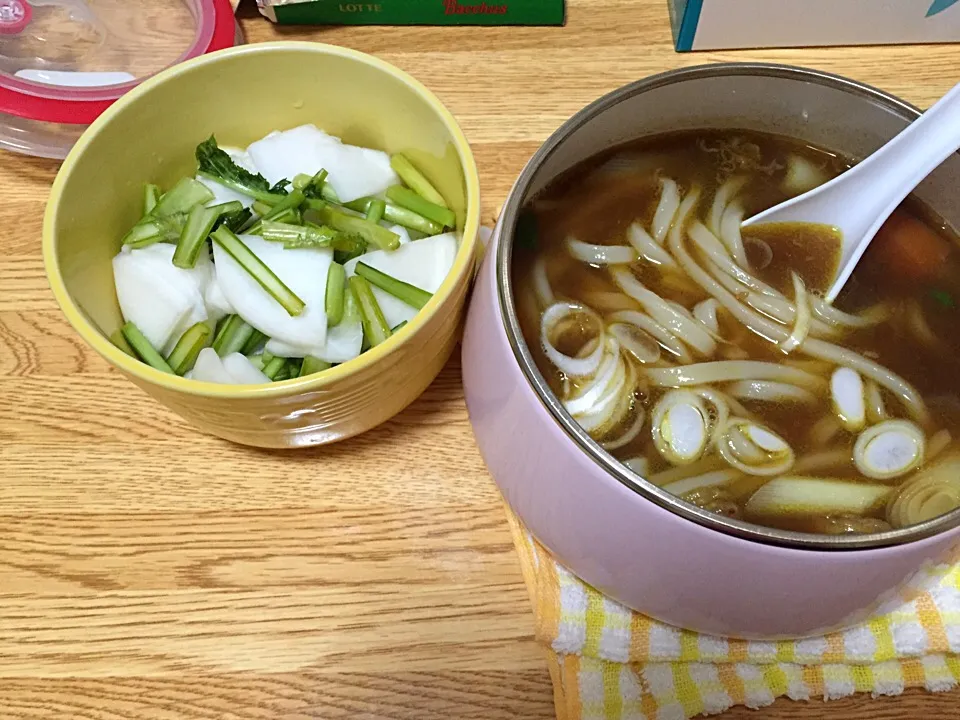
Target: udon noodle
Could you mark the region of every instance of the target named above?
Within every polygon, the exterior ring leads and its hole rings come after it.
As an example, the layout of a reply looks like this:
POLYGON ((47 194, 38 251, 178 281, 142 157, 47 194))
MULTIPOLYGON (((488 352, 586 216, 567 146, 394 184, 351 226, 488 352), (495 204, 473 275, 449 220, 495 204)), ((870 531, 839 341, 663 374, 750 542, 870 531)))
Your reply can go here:
MULTIPOLYGON (((960 506, 960 384, 950 303, 923 283, 891 281, 884 254, 899 238, 877 240, 834 305, 822 297, 836 270, 841 237, 833 228, 802 223, 740 228, 744 218, 827 180, 847 167, 835 156, 782 138, 757 133, 704 131, 677 133, 650 139, 569 173, 526 208, 514 255, 514 280, 521 326, 536 363, 567 411, 601 446, 654 484, 708 510, 765 525, 808 532, 875 532, 918 523, 960 506)), ((942 243, 952 258, 955 240, 911 206, 897 211, 942 243)))

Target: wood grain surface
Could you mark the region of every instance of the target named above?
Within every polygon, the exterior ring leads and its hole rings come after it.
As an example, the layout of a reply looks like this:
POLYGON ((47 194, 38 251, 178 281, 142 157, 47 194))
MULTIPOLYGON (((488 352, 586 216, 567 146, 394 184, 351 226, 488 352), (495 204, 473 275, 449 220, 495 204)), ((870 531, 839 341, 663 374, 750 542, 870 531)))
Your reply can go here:
MULTIPOLYGON (((474 446, 460 388, 459 362, 454 360, 422 398, 387 426, 336 447, 284 454, 241 448, 198 435, 119 376, 73 335, 47 288, 40 253, 41 216, 56 163, 0 153, 0 711, 1 718, 179 718, 444 718, 547 720, 554 715, 549 679, 533 636, 530 609, 498 497, 474 446)), ((570 0, 566 28, 274 28, 245 3, 240 14, 248 42, 279 38, 308 38, 372 52, 412 73, 433 89, 459 119, 473 146, 482 175, 485 221, 490 223, 521 166, 551 131, 584 104, 626 82, 673 67, 731 59, 784 61, 843 73, 927 106, 957 80, 960 46, 898 47, 674 54, 663 0, 570 0)), ((957 717, 960 691, 936 696, 912 691, 898 698, 875 700, 859 697, 824 704, 783 701, 758 713, 737 708, 725 717, 872 719, 957 717)))

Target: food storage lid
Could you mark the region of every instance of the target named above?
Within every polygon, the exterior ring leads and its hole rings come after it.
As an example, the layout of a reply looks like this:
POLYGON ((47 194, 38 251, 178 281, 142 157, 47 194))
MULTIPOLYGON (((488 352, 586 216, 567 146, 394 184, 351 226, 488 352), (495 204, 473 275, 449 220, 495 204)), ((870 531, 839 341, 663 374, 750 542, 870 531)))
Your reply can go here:
POLYGON ((32 154, 52 155, 48 147, 31 153, 29 133, 43 130, 45 122, 76 127, 76 134, 113 102, 144 79, 174 64, 235 44, 235 22, 230 0, 0 0, 0 145, 32 154), (18 146, 1 142, 13 134, 24 140, 18 146))

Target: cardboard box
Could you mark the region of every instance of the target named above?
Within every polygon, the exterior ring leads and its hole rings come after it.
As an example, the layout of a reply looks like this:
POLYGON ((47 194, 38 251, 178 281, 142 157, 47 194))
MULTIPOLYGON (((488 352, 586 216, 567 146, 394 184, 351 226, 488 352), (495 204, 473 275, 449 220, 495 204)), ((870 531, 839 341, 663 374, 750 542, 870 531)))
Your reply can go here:
POLYGON ((960 0, 668 0, 676 51, 753 48, 960 42, 960 0))
POLYGON ((342 25, 563 25, 565 18, 565 0, 374 0, 367 2, 340 0, 258 0, 259 11, 270 20, 279 24, 342 25))

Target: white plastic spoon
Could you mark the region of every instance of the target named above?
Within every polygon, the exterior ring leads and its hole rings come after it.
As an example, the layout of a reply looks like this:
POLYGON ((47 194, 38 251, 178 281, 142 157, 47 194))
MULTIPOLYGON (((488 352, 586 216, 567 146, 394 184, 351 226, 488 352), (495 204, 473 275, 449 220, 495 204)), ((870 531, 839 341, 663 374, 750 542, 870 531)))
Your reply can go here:
POLYGON ((836 277, 826 296, 827 302, 833 302, 876 233, 905 197, 931 172, 960 147, 960 83, 934 105, 894 138, 863 161, 827 183, 758 214, 742 222, 744 227, 764 223, 805 222, 823 224, 837 228, 842 234, 841 256, 836 277))

